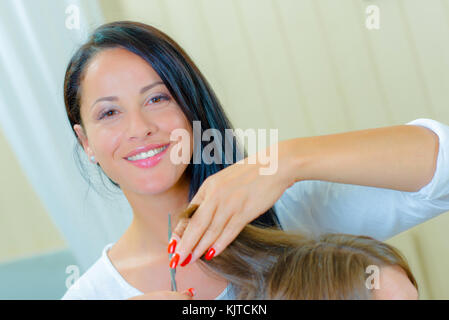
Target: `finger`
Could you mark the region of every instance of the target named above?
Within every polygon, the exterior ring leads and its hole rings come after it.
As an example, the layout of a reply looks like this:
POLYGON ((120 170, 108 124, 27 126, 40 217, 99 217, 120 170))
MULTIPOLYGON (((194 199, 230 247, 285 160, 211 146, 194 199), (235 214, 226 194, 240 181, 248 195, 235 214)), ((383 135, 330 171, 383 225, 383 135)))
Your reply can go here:
MULTIPOLYGON (((231 218, 233 211, 227 206, 224 208, 222 207, 217 210, 211 223, 209 227, 201 238, 199 242, 196 246, 192 254, 191 262, 189 263, 193 263, 198 259, 204 254, 207 253, 206 251, 211 248, 218 238, 223 231, 226 225, 231 218)), ((216 248, 213 249, 216 250, 216 248)))
POLYGON ((191 200, 188 206, 181 215, 190 218, 194 213, 202 202, 204 202, 205 183, 203 181, 203 183, 198 190, 194 196, 191 200))
MULTIPOLYGON (((182 291, 184 292, 178 292, 174 291, 168 292, 169 298, 171 300, 192 300, 192 296, 193 297, 191 292, 187 290, 182 291)), ((165 299, 167 299, 166 297, 165 299)))
POLYGON ((183 294, 185 294, 191 298, 193 298, 195 296, 196 292, 194 289, 195 288, 190 288, 188 289, 184 291, 183 290, 183 294))
MULTIPOLYGON (((170 296, 169 297, 168 299, 173 300, 192 300, 194 294, 194 289, 193 288, 189 288, 189 289, 183 291, 176 292, 178 291, 170 291, 166 293, 170 296)), ((167 299, 166 297, 165 299, 167 299)))
POLYGON ((180 221, 179 220, 178 224, 173 232, 172 231, 171 237, 169 240, 169 242, 167 250, 169 254, 173 254, 175 252, 177 244, 180 242, 183 233, 188 223, 188 219, 185 218, 180 221))
MULTIPOLYGON (((199 204, 191 202, 189 206, 181 213, 181 217, 190 218, 198 208, 199 206, 199 204)), ((192 200, 193 202, 193 199, 192 200)))
POLYGON ((233 242, 248 223, 247 221, 242 220, 241 215, 234 214, 224 228, 222 232, 214 243, 211 247, 215 250, 213 257, 218 256, 229 244, 233 242))
POLYGON ((195 294, 195 290, 193 288, 189 288, 189 289, 182 292, 170 291, 154 291, 150 292, 140 295, 129 298, 127 299, 130 300, 168 300, 166 299, 173 300, 192 300, 192 298, 195 294))
POLYGON ((180 263, 184 262, 186 258, 192 251, 201 238, 205 231, 208 227, 214 215, 216 208, 215 202, 209 201, 204 201, 198 208, 195 213, 190 220, 178 245, 170 263, 170 267, 176 267, 177 265, 176 260, 180 263))
POLYGON ((169 254, 173 254, 175 251, 177 245, 180 241, 188 224, 190 218, 199 206, 196 204, 191 204, 179 214, 179 219, 177 224, 173 232, 172 233, 171 239, 169 239, 168 249, 167 249, 169 254))

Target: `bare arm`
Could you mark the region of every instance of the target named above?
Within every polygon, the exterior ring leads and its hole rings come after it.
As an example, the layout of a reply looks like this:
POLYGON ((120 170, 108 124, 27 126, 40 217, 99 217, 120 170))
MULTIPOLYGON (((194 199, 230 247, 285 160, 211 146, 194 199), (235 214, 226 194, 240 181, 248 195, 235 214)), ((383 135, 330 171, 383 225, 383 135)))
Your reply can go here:
POLYGON ((310 180, 319 180, 342 183, 392 189, 401 191, 416 192, 429 183, 435 173, 439 144, 438 136, 429 129, 414 125, 400 125, 380 128, 368 129, 328 135, 300 138, 281 141, 279 145, 279 155, 288 158, 293 169, 288 171, 297 174, 295 181, 310 180))

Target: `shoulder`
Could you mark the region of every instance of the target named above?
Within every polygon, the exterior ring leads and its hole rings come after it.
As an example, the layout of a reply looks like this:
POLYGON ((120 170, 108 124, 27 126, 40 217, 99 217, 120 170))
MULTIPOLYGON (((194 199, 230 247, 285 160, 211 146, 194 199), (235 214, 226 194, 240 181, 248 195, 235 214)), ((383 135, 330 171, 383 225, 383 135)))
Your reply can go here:
POLYGON ((99 275, 104 278, 105 269, 104 266, 104 262, 102 261, 102 257, 100 257, 84 274, 73 283, 67 291, 62 298, 62 300, 77 300, 94 299, 98 299, 95 293, 95 288, 101 280, 96 277, 99 275))
POLYGON ((114 244, 110 242, 103 250, 101 257, 79 278, 74 282, 61 299, 64 300, 93 300, 116 299, 125 299, 127 298, 125 289, 117 279, 117 276, 114 272, 113 267, 106 254, 107 250, 114 244))

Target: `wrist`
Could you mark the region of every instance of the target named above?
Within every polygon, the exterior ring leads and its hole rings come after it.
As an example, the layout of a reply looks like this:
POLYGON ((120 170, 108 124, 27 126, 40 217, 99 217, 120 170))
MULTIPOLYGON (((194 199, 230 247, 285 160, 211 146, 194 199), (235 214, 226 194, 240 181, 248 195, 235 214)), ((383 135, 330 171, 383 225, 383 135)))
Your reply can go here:
POLYGON ((279 142, 279 173, 282 179, 286 184, 288 189, 290 187, 295 183, 306 179, 301 175, 304 160, 302 156, 301 158, 299 143, 301 138, 293 138, 295 139, 284 140, 279 142))

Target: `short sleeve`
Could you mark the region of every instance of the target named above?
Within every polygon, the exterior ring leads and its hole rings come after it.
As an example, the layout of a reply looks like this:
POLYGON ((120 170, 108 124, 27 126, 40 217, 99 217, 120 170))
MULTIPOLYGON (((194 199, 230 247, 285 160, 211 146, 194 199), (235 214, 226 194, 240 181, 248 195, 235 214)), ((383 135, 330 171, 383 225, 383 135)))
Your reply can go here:
POLYGON ((358 235, 367 235, 382 241, 413 227, 449 210, 449 180, 448 145, 449 127, 434 120, 428 119, 418 119, 406 124, 424 125, 439 136, 439 150, 436 169, 431 182, 416 192, 408 192, 389 189, 314 180, 301 181, 288 188, 275 204, 275 209, 283 229, 318 234, 330 232, 335 233, 346 233, 358 235))
POLYGON ((435 201, 441 201, 449 204, 449 154, 448 156, 449 148, 449 126, 431 119, 416 119, 406 124, 409 125, 416 125, 424 127, 434 132, 438 136, 439 144, 436 169, 433 178, 428 184, 416 192, 410 192, 410 195, 424 200, 435 201))

